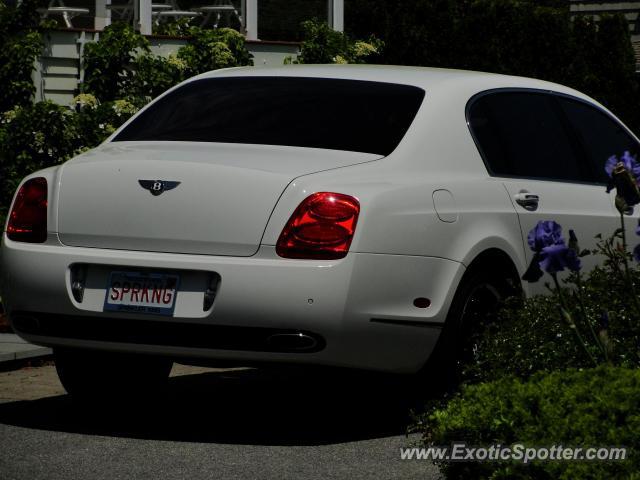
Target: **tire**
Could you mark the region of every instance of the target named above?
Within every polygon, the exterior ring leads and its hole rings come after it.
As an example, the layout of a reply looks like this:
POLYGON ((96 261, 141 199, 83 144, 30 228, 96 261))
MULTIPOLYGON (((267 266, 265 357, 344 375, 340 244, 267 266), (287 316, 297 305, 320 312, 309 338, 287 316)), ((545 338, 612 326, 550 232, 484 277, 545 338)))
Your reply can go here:
POLYGON ((165 388, 173 363, 170 359, 141 355, 115 353, 76 349, 59 349, 54 349, 54 356, 57 373, 64 388, 74 398, 99 401, 116 399, 121 400, 132 400, 161 392, 165 388))
POLYGON ((519 280, 511 278, 506 274, 478 266, 463 277, 454 297, 444 326, 435 348, 422 373, 430 387, 438 391, 454 391, 462 380, 462 371, 465 364, 473 359, 473 340, 483 326, 495 321, 495 314, 504 300, 509 297, 521 295, 519 280))

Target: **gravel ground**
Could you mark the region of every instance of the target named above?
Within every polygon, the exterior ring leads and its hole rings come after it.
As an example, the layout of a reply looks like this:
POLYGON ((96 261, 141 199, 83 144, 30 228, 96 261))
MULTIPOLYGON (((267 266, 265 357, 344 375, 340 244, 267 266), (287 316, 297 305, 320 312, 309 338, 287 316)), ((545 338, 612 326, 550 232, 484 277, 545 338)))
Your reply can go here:
POLYGON ((175 366, 166 397, 137 406, 125 401, 116 405, 84 406, 74 403, 64 392, 51 365, 0 373, 0 476, 3 480, 20 479, 185 479, 370 479, 439 479, 438 469, 426 461, 400 461, 399 450, 417 438, 404 436, 407 422, 406 406, 390 388, 364 387, 347 379, 317 378, 298 372, 278 373, 244 369, 222 370, 175 366))

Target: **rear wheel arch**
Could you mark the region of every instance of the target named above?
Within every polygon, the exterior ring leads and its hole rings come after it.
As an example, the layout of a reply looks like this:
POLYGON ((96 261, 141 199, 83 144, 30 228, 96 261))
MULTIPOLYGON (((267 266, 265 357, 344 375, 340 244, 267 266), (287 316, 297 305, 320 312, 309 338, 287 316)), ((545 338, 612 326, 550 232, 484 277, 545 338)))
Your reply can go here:
POLYGON ((458 286, 459 289, 472 278, 481 273, 485 272, 497 278, 503 278, 511 291, 505 293, 519 294, 522 290, 522 286, 518 270, 514 262, 511 258, 504 250, 497 248, 490 248, 483 251, 476 256, 468 266, 458 286))
POLYGON ((438 388, 443 387, 447 389, 455 388, 461 379, 461 366, 464 362, 468 351, 466 343, 470 340, 473 329, 494 312, 502 300, 508 297, 522 295, 522 287, 518 271, 513 261, 505 251, 497 248, 489 248, 478 254, 468 266, 459 283, 453 296, 442 332, 435 348, 420 373, 428 375, 438 388))
MULTIPOLYGON (((472 322, 480 320, 464 314, 468 311, 467 304, 477 296, 478 290, 484 289, 484 300, 493 301, 490 297, 495 296, 495 302, 487 308, 491 311, 495 311, 495 306, 508 297, 523 296, 523 288, 517 268, 511 258, 504 250, 497 248, 489 248, 482 251, 471 261, 456 288, 448 311, 445 323, 445 330, 454 330, 457 337, 472 322)), ((482 308, 477 314, 482 315, 482 308)))

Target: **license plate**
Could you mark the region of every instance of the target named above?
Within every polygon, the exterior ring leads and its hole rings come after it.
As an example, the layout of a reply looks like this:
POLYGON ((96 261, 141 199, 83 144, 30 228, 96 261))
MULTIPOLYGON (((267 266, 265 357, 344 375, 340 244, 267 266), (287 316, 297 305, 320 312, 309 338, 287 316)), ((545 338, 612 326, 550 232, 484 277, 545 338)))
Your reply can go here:
POLYGON ((114 311, 173 316, 175 304, 179 283, 179 275, 156 273, 132 272, 115 271, 111 273, 105 298, 104 311, 114 311))

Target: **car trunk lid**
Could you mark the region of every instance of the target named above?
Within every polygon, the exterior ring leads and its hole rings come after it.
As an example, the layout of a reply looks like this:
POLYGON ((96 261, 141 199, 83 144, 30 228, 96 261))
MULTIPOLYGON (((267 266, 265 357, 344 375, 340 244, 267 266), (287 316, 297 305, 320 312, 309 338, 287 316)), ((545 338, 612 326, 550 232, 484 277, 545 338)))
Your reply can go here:
POLYGON ((65 163, 61 179, 58 206, 58 234, 63 245, 161 252, 239 256, 250 256, 256 253, 268 220, 282 192, 293 179, 302 175, 379 159, 381 155, 330 150, 275 146, 178 142, 119 142, 108 144, 65 163))

